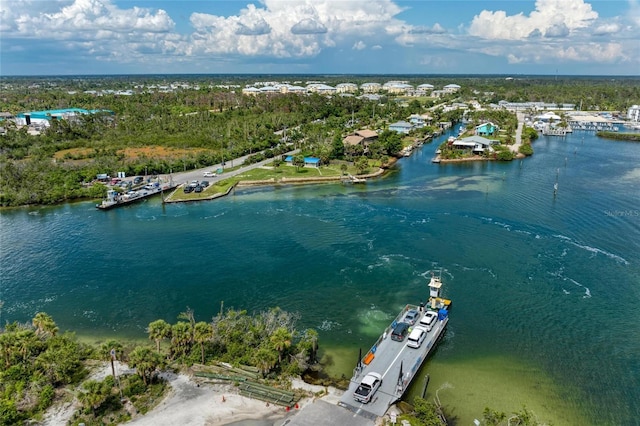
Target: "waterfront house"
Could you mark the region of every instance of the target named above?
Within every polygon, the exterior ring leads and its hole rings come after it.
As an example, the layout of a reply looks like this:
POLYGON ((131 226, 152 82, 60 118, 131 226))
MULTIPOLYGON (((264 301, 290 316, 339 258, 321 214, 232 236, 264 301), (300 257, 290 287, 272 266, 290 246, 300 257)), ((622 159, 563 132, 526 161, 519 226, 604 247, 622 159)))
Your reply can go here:
POLYGON ((409 118, 409 123, 411 123, 412 124, 414 128, 422 128, 426 125, 428 125, 431 123, 432 119, 428 114, 418 115, 420 114, 412 114, 409 118))
POLYGON ((480 136, 489 136, 493 135, 498 131, 498 127, 494 124, 491 122, 486 122, 475 127, 474 130, 475 135, 480 136))
POLYGON ((470 151, 474 154, 480 155, 484 153, 493 153, 494 151, 492 145, 499 142, 496 140, 492 140, 476 135, 472 136, 453 141, 452 146, 458 149, 470 151))
POLYGON ((399 133, 407 134, 413 129, 413 125, 411 123, 404 121, 399 121, 389 125, 389 130, 392 131, 399 133))
POLYGON ((343 145, 348 146, 362 145, 365 149, 373 142, 377 140, 378 136, 377 132, 367 129, 362 129, 364 130, 359 130, 347 136, 343 140, 343 145))

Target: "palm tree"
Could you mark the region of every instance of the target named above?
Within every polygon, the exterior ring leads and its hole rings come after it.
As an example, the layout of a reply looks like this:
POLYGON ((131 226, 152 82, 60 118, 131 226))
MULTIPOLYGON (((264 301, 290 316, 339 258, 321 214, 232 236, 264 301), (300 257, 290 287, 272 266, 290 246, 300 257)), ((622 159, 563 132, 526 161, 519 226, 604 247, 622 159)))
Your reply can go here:
POLYGON ((171 350, 173 354, 177 354, 180 356, 184 355, 187 353, 192 341, 191 327, 189 323, 181 321, 171 326, 171 350))
POLYGON ((160 319, 150 323, 147 329, 149 335, 149 339, 156 341, 156 349, 159 353, 160 349, 160 345, 161 341, 170 337, 171 337, 171 325, 165 321, 160 319))
POLYGON ((161 355, 148 347, 136 347, 129 355, 129 366, 136 368, 136 372, 143 380, 145 386, 152 380, 155 371, 163 366, 163 359, 161 355))
POLYGON ((204 343, 212 339, 213 337, 213 328, 211 324, 202 321, 195 324, 194 329, 194 341, 200 344, 201 354, 201 361, 204 365, 204 343))
POLYGON ((36 328, 36 333, 40 336, 44 337, 56 335, 59 330, 51 316, 43 312, 38 312, 35 316, 32 321, 33 326, 36 328))
POLYGON ((281 327, 276 329, 274 333, 270 336, 270 342, 272 343, 273 347, 278 353, 278 360, 280 364, 282 361, 282 356, 283 352, 291 346, 292 340, 292 335, 285 327, 281 327))
POLYGON ((265 376, 271 369, 275 365, 277 358, 276 351, 264 346, 257 350, 254 354, 254 361, 256 365, 261 371, 265 376))

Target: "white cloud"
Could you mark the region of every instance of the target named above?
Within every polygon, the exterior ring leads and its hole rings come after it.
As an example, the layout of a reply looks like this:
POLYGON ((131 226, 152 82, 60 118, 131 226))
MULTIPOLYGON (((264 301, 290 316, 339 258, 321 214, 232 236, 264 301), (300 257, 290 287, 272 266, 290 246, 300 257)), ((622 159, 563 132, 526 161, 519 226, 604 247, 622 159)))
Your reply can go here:
POLYGON ((640 3, 636 0, 628 0, 629 6, 629 10, 628 15, 629 19, 633 22, 636 27, 640 27, 640 3))
POLYGON ((622 28, 619 24, 615 23, 609 23, 607 24, 603 24, 599 25, 593 30, 592 34, 597 36, 614 34, 620 32, 622 28))
MULTIPOLYGON (((566 63, 638 63, 638 59, 631 52, 638 49, 637 39, 631 26, 621 24, 621 17, 602 20, 592 6, 583 0, 536 0, 535 9, 528 14, 523 13, 508 15, 503 11, 490 11, 484 10, 474 17, 468 29, 468 34, 476 38, 469 49, 494 57, 505 57, 510 64, 553 64, 557 62, 566 63)), ((631 0, 631 7, 637 1, 631 0)))
POLYGON ((172 30, 174 26, 174 22, 163 9, 154 12, 145 8, 134 7, 130 9, 119 9, 108 0, 76 0, 72 3, 64 6, 57 11, 49 12, 42 12, 25 9, 26 4, 18 2, 11 2, 18 10, 14 30, 24 37, 46 37, 53 39, 93 38, 97 31, 128 32, 166 32, 172 30))
POLYGON ((355 50, 362 50, 366 48, 366 45, 363 41, 359 40, 353 45, 352 49, 355 50))
POLYGON ((291 28, 291 34, 323 34, 327 32, 327 28, 323 24, 319 22, 314 19, 306 18, 296 24, 291 28))
POLYGON ((381 57, 384 64, 387 55, 398 54, 398 58, 406 58, 408 67, 423 66, 456 72, 466 67, 469 54, 495 62, 492 57, 514 64, 554 64, 558 62, 627 64, 629 70, 639 63, 637 35, 640 30, 640 0, 628 0, 629 12, 624 16, 602 19, 586 0, 537 0, 533 9, 510 15, 503 11, 481 10, 480 2, 467 2, 479 11, 472 21, 447 28, 430 20, 429 13, 414 14, 420 18, 412 24, 398 18, 404 9, 392 0, 257 0, 254 4, 230 2, 239 6, 237 12, 225 16, 205 13, 207 2, 189 2, 189 8, 201 7, 186 17, 192 27, 177 29, 174 21, 165 10, 139 7, 134 4, 152 4, 141 0, 118 1, 110 0, 0 0, 0 32, 3 62, 12 53, 35 46, 43 50, 55 49, 58 57, 64 58, 67 52, 75 53, 84 60, 89 57, 114 63, 156 64, 164 69, 181 62, 199 66, 219 66, 236 65, 259 58, 267 63, 296 63, 304 66, 325 50, 352 51, 353 56, 369 48, 371 58, 381 57), (410 54, 402 54, 402 49, 412 49, 410 54))
POLYGON ((192 54, 204 53, 208 54, 223 53, 243 55, 255 55, 270 56, 279 58, 316 56, 324 49, 339 46, 346 48, 357 45, 358 41, 365 37, 370 41, 382 40, 390 34, 396 32, 403 23, 393 17, 404 10, 390 0, 369 1, 357 0, 349 1, 321 0, 317 1, 305 0, 263 0, 260 8, 250 4, 236 16, 223 17, 200 13, 191 14, 191 22, 195 30, 189 46, 185 46, 185 50, 192 54), (238 22, 248 15, 263 22, 271 31, 258 34, 237 33, 238 22), (240 37, 253 34, 255 37, 240 37))
POLYGON ((568 27, 563 23, 559 23, 553 25, 546 29, 546 31, 544 35, 546 37, 565 37, 569 35, 570 31, 568 27))
POLYGON ((526 38, 531 34, 537 31, 541 34, 556 37, 560 34, 567 35, 576 30, 589 26, 593 20, 598 19, 598 13, 592 10, 591 5, 586 3, 582 0, 537 0, 535 5, 536 9, 527 16, 522 13, 509 16, 503 11, 490 11, 484 10, 474 17, 469 28, 469 34, 486 39, 501 40, 521 40, 526 38))
POLYGON ((431 27, 421 26, 417 26, 409 29, 407 33, 414 34, 441 34, 446 33, 446 31, 438 22, 431 27))

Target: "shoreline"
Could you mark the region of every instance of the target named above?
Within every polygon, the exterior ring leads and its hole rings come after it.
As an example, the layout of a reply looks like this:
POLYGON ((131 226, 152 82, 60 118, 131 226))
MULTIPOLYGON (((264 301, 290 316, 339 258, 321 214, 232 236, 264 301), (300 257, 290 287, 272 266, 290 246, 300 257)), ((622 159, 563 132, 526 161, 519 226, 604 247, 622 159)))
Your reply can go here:
MULTIPOLYGON (((224 193, 217 193, 210 196, 195 198, 191 198, 187 200, 171 200, 170 198, 180 187, 179 185, 163 202, 169 204, 194 202, 199 201, 209 201, 224 197, 230 194, 233 189, 240 188, 258 186, 300 185, 308 184, 335 183, 341 182, 345 180, 345 175, 336 176, 293 178, 283 177, 279 179, 274 178, 259 180, 251 180, 239 181, 233 185, 224 193)), ((381 176, 388 170, 381 167, 377 171, 368 174, 352 176, 355 178, 366 180, 381 176)), ((392 161, 386 164, 387 167, 395 163, 398 160, 392 161)))
MULTIPOLYGON (((135 413, 130 420, 122 424, 142 426, 169 426, 178 425, 201 426, 225 426, 251 420, 273 424, 295 416, 306 406, 318 400, 324 400, 331 403, 337 403, 344 392, 335 388, 307 384, 299 378, 291 380, 291 388, 303 391, 306 395, 293 407, 285 407, 246 397, 239 394, 236 386, 232 383, 209 383, 206 379, 196 378, 189 371, 182 373, 163 372, 159 375, 168 382, 170 389, 160 402, 145 414, 135 413)), ((44 426, 66 426, 81 405, 75 396, 72 401, 60 400, 48 409, 41 423, 44 426)), ((111 366, 106 362, 100 362, 93 370, 87 380, 91 379, 101 381, 111 374, 111 366)), ((135 374, 126 364, 116 361, 116 369, 125 374, 135 374)))

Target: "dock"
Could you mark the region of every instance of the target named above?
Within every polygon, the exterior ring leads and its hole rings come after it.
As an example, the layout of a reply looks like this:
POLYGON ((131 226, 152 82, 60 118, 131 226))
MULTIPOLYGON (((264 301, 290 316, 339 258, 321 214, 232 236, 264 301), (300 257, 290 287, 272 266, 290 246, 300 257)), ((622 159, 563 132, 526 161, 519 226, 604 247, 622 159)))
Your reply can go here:
POLYGON ((165 191, 169 191, 175 189, 178 185, 172 182, 166 183, 158 183, 157 186, 146 187, 133 191, 129 191, 122 194, 112 189, 108 190, 106 199, 95 207, 101 210, 108 210, 113 208, 135 203, 142 200, 156 195, 161 194, 165 191))
POLYGON ((338 405, 358 415, 374 421, 379 417, 383 416, 392 405, 401 399, 424 362, 435 348, 438 341, 443 335, 449 320, 448 311, 452 301, 438 297, 440 288, 442 284, 439 277, 434 276, 429 284, 430 290, 430 297, 428 303, 417 306, 408 304, 386 329, 366 354, 358 363, 355 369, 348 389, 341 398, 338 405), (408 338, 401 341, 392 340, 390 336, 396 324, 402 322, 409 310, 417 310, 419 314, 414 327, 419 325, 420 321, 430 310, 438 313, 438 319, 426 336, 419 348, 412 348, 407 345, 408 338), (355 400, 353 395, 363 378, 372 372, 382 375, 382 383, 369 403, 361 403, 355 400))

